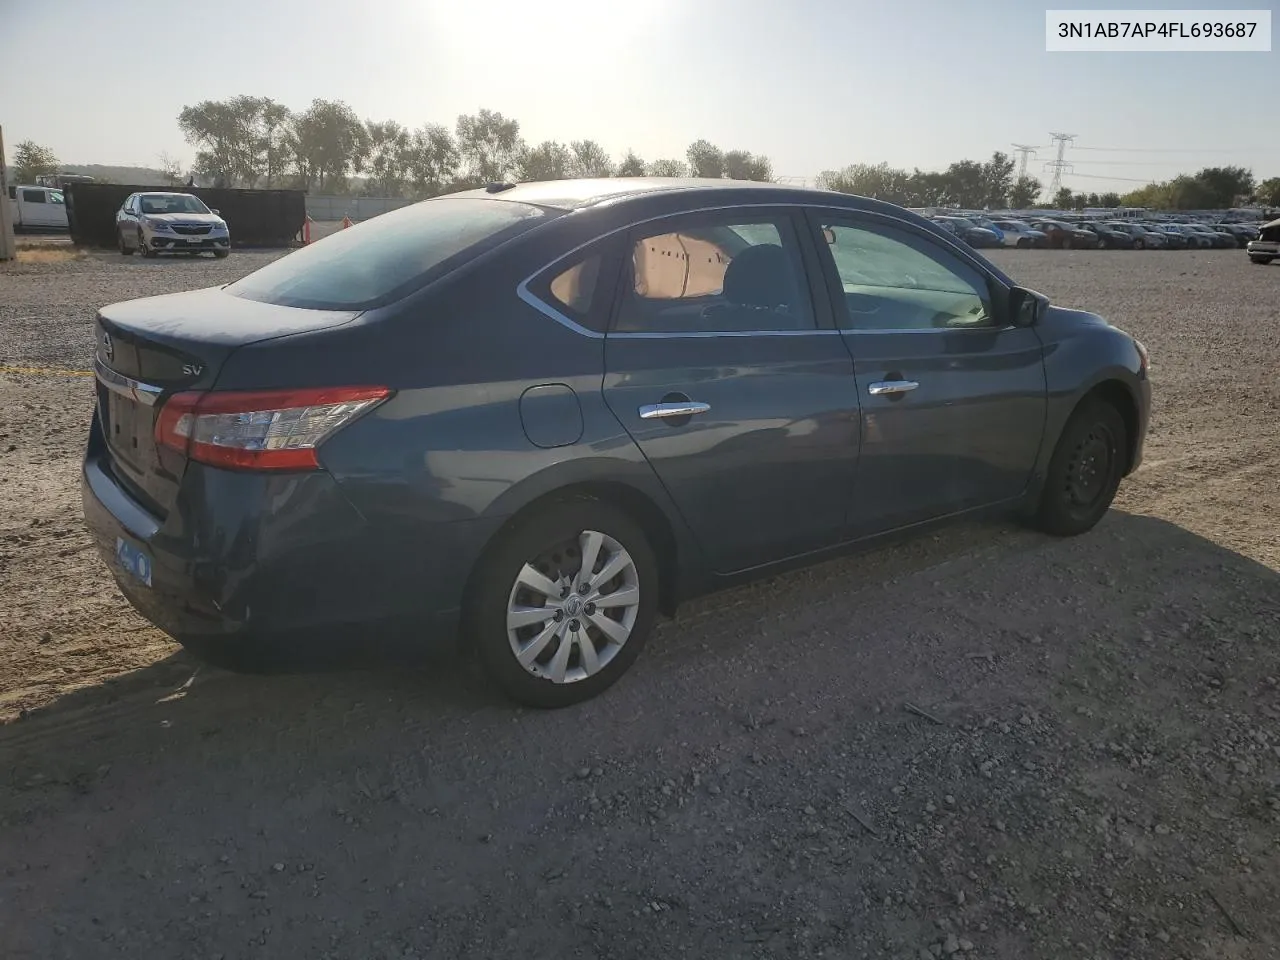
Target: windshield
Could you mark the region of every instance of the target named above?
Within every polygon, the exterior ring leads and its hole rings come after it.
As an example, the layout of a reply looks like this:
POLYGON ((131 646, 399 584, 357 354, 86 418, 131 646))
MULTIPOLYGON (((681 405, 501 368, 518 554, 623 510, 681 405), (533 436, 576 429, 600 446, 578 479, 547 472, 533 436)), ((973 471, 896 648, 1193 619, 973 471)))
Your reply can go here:
POLYGON ((206 214, 211 212, 197 197, 190 195, 145 195, 140 198, 141 210, 144 214, 162 214, 185 213, 206 214))
POLYGON ((400 298, 441 276, 482 252, 535 226, 546 215, 542 209, 517 202, 474 198, 442 198, 421 202, 376 217, 336 233, 273 262, 225 288, 232 295, 268 303, 317 309, 368 309, 400 298))

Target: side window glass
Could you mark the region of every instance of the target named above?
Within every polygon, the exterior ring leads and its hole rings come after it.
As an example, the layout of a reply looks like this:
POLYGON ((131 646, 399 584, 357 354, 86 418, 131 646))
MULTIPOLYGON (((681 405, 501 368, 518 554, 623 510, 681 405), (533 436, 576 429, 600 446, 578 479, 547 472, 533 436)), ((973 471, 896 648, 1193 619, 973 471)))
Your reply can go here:
POLYGON ((846 329, 879 331, 989 328, 995 325, 989 291, 983 277, 923 239, 893 229, 872 229, 837 223, 824 223, 822 231, 843 289, 847 316, 846 329))
POLYGON ((51 202, 56 205, 64 205, 65 203, 63 193, 56 191, 51 191, 49 195, 51 202))
POLYGON ((598 253, 580 261, 555 275, 550 281, 548 290, 554 305, 565 310, 577 319, 585 318, 590 312, 599 277, 602 257, 598 253))
POLYGON ((44 190, 34 190, 26 189, 22 191, 22 200, 27 203, 38 203, 42 204, 47 202, 44 190))
POLYGON ((614 327, 615 332, 669 333, 798 331, 814 329, 815 323, 796 237, 789 220, 747 220, 698 218, 683 226, 632 238, 626 261, 626 272, 614 327))

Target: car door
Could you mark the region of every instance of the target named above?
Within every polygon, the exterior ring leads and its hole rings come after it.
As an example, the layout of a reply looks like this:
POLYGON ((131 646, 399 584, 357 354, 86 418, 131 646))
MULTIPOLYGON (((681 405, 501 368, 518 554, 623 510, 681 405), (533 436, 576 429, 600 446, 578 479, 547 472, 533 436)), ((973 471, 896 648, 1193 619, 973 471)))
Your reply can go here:
POLYGON ((824 263, 838 326, 853 359, 861 406, 862 442, 856 489, 847 519, 851 536, 864 536, 1016 498, 1026 489, 1041 445, 1047 403, 1042 344, 1034 329, 1006 324, 1003 311, 1008 289, 973 260, 914 226, 876 216, 814 209, 809 212, 812 233, 824 263))
POLYGON ((19 188, 19 197, 22 226, 35 227, 45 227, 51 225, 45 188, 19 188))
POLYGON ((718 573, 731 573, 839 542, 858 455, 859 403, 851 360, 831 322, 824 289, 811 283, 818 276, 814 252, 795 213, 778 208, 741 208, 671 217, 632 229, 627 237, 611 326, 606 336, 603 393, 608 406, 640 448, 718 573))

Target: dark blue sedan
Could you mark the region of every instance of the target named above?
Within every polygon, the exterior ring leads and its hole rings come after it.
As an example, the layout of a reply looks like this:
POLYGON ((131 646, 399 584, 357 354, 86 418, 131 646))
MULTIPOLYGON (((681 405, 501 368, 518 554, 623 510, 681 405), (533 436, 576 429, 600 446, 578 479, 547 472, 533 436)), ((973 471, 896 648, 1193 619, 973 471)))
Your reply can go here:
POLYGON ((421 647, 460 639, 511 697, 535 706, 563 706, 603 691, 635 662, 658 616, 694 595, 897 533, 980 512, 1016 512, 1053 535, 1077 535, 1096 525, 1141 457, 1151 398, 1144 347, 1095 315, 1056 306, 1017 284, 946 231, 897 206, 833 193, 727 181, 619 179, 494 185, 389 212, 284 257, 228 286, 108 305, 95 319, 97 400, 82 472, 85 516, 125 596, 152 622, 207 660, 246 670, 330 639, 367 645, 405 634, 421 647))

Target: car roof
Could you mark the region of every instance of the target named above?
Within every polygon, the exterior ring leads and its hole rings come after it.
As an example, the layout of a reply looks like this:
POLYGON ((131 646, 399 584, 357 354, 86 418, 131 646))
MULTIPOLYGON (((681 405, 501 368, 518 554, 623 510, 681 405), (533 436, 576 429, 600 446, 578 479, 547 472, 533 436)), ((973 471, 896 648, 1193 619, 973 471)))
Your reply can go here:
POLYGON ((498 184, 450 194, 451 197, 489 197, 566 210, 574 210, 606 202, 644 195, 680 192, 688 193, 736 190, 744 191, 804 193, 829 198, 832 192, 792 187, 778 183, 721 179, 642 177, 616 177, 612 178, 586 178, 498 184))

